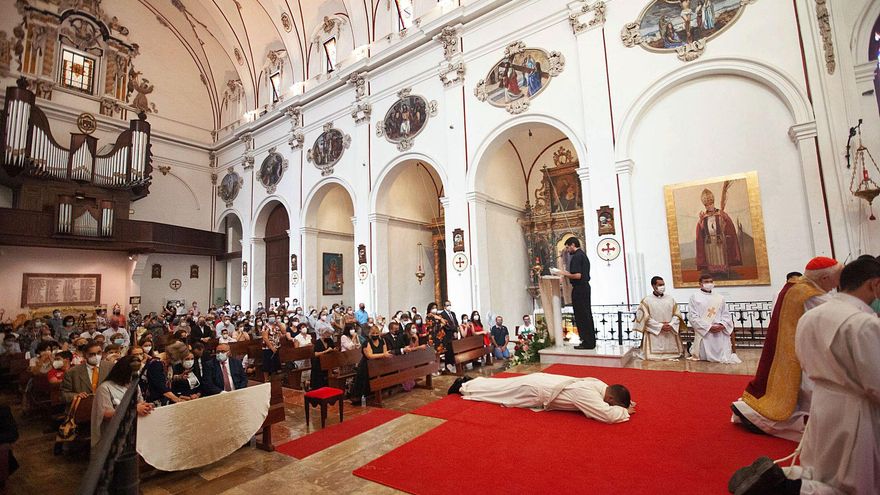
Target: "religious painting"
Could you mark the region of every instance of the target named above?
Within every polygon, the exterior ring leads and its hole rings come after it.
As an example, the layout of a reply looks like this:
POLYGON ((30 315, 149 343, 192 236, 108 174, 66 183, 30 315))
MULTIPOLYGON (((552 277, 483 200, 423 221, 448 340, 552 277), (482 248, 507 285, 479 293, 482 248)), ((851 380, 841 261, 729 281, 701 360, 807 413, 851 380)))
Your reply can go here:
POLYGON ((549 197, 552 213, 569 212, 567 211, 581 210, 583 206, 580 181, 575 170, 567 167, 549 169, 547 175, 550 186, 549 197))
POLYGON ((152 264, 151 269, 151 278, 156 279, 161 279, 162 277, 162 268, 161 264, 152 264))
POLYGON ((95 305, 100 303, 101 284, 101 274, 66 274, 44 273, 24 273, 23 278, 21 296, 21 307, 37 308, 42 307, 71 305, 75 306, 88 305, 95 305))
POLYGON ((474 89, 476 98, 480 101, 486 101, 493 106, 504 108, 511 114, 518 114, 527 110, 532 99, 538 96, 549 85, 551 78, 559 75, 565 67, 564 57, 557 51, 549 52, 539 48, 527 48, 523 42, 516 42, 506 48, 504 57, 491 68, 485 79, 479 81, 474 89))
POLYGON ((699 57, 703 52, 708 41, 717 36, 740 17, 747 3, 741 0, 654 0, 647 5, 636 21, 626 24, 621 33, 624 45, 628 47, 639 45, 648 50, 659 52, 675 52, 682 61, 690 61, 699 57))
POLYGON ((711 274, 718 286, 770 285, 769 270, 757 172, 749 172, 735 175, 665 186, 665 197, 674 287, 698 287, 700 274, 705 273, 711 274))
POLYGON ((243 261, 242 264, 242 276, 247 276, 248 274, 248 263, 245 261, 243 261))
POLYGON ((197 265, 191 265, 190 268, 190 278, 193 279, 198 279, 199 277, 199 266, 197 265))
POLYGON ((409 87, 398 92, 398 99, 387 111, 383 120, 378 122, 376 128, 376 133, 378 137, 384 136, 388 141, 397 145, 397 149, 402 152, 408 150, 412 147, 414 138, 423 130, 429 117, 437 116, 437 101, 428 102, 423 96, 412 95, 409 87))
POLYGON ((218 195, 224 202, 227 207, 231 207, 233 203, 240 191, 243 184, 243 178, 233 170, 231 168, 223 178, 218 188, 218 195))
POLYGON ((464 236, 463 229, 459 228, 453 229, 453 252, 461 252, 465 251, 464 240, 464 236))
POLYGON ((277 152, 275 146, 269 150, 269 154, 263 161, 257 173, 257 179, 266 189, 268 194, 273 194, 284 173, 288 166, 288 160, 284 158, 281 154, 277 152))
POLYGON ((351 141, 351 137, 334 128, 330 122, 323 126, 323 130, 307 153, 307 160, 315 165, 321 172, 323 177, 333 174, 333 167, 340 159, 345 149, 349 148, 351 141))
POLYGON ((290 260, 291 262, 291 268, 290 268, 292 272, 296 272, 298 269, 298 259, 296 254, 291 254, 290 260))
POLYGON ((357 248, 358 258, 358 264, 366 264, 367 262, 367 258, 366 247, 364 244, 360 244, 357 248))
POLYGON ((598 236, 615 235, 614 209, 606 205, 597 209, 598 236))
POLYGON ((322 295, 343 295, 343 255, 340 253, 322 253, 323 262, 322 273, 322 295))

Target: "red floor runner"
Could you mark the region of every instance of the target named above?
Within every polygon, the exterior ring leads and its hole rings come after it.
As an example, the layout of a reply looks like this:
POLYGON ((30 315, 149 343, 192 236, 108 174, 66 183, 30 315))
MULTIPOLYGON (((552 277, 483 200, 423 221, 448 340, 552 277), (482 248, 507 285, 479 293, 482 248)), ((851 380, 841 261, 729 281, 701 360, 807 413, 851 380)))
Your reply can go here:
POLYGON ((587 419, 579 413, 555 411, 539 412, 480 403, 457 404, 453 398, 442 398, 443 407, 434 406, 449 421, 353 472, 357 476, 415 494, 444 494, 475 486, 485 493, 694 494, 723 494, 732 471, 765 454, 777 459, 791 452, 796 446, 793 442, 751 434, 731 423, 729 404, 740 395, 750 377, 742 376, 555 365, 544 371, 575 376, 594 376, 608 383, 625 383, 638 403, 637 411, 629 422, 611 426, 587 419), (399 468, 414 459, 423 459, 415 473, 399 468))
MULTIPOLYGON (((413 414, 443 419, 451 419, 480 404, 479 403, 463 400, 460 395, 454 394, 438 400, 409 412, 413 414)), ((501 372, 493 375, 494 378, 503 378, 508 377, 521 376, 522 373, 501 372)))
POLYGON ((335 445, 399 417, 405 414, 400 412, 386 409, 377 409, 318 431, 285 443, 276 447, 276 451, 298 459, 302 459, 335 445))

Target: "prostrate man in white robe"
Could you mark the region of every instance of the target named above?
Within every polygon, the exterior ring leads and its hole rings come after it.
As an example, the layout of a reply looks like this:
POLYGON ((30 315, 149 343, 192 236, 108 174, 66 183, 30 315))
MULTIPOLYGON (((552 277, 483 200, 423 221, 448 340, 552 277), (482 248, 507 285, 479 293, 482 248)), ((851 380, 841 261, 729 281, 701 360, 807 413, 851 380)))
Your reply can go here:
POLYGON ((617 423, 627 421, 634 412, 635 403, 631 401, 629 391, 622 385, 608 385, 595 378, 575 378, 567 376, 541 373, 535 373, 511 378, 491 378, 481 377, 473 379, 466 377, 458 378, 449 389, 449 394, 460 393, 464 399, 492 403, 508 407, 517 407, 538 410, 555 410, 580 411, 589 418, 606 423, 617 423))
POLYGON ((651 278, 653 293, 642 300, 637 311, 634 329, 643 334, 642 343, 638 356, 646 360, 676 360, 682 356, 683 348, 680 336, 680 332, 683 327, 683 320, 676 302, 671 296, 665 295, 665 282, 659 275, 651 278))
POLYGON ((815 383, 809 419, 800 447, 800 466, 782 469, 767 457, 761 457, 748 467, 738 470, 730 480, 728 489, 737 495, 764 494, 876 494, 880 485, 880 359, 880 320, 870 305, 880 300, 880 263, 871 259, 857 259, 843 269, 840 279, 840 292, 829 301, 805 313, 798 323, 796 338, 796 353, 804 372, 815 383))
POLYGON ((691 351, 692 359, 731 364, 741 363, 740 359, 733 353, 730 337, 733 332, 733 320, 728 310, 723 296, 714 292, 714 278, 708 274, 702 274, 700 278, 700 289, 690 298, 688 307, 690 323, 695 333, 695 338, 691 351))

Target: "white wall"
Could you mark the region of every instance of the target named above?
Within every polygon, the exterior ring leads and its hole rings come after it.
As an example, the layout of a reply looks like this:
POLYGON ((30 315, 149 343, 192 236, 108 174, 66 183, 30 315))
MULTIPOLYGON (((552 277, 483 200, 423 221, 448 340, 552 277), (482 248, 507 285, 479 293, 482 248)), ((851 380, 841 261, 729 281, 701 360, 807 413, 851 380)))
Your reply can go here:
POLYGON ((528 313, 532 313, 532 301, 526 290, 529 266, 526 246, 521 226, 517 223, 521 214, 517 211, 490 204, 487 213, 489 229, 489 278, 488 282, 491 297, 489 307, 482 308, 482 313, 487 319, 489 311, 494 315, 500 314, 509 322, 519 321, 519 316, 528 313))
POLYGON ((435 280, 432 259, 426 254, 432 251, 432 232, 423 227, 406 222, 392 221, 388 225, 388 242, 386 246, 388 256, 392 263, 387 273, 381 274, 383 280, 387 280, 389 295, 389 314, 401 309, 407 309, 414 305, 419 308, 426 307, 428 302, 434 301, 434 288, 435 280), (426 275, 420 285, 415 275, 418 265, 418 242, 422 242, 422 257, 423 269, 426 275))
POLYGON ((11 317, 26 310, 21 307, 21 293, 24 273, 96 274, 102 274, 100 303, 111 307, 117 303, 124 308, 128 307, 128 291, 131 284, 131 274, 135 264, 128 259, 127 253, 91 250, 77 250, 8 246, 1 246, 0 251, 0 280, 4 280, 5 284, 0 284, 0 308, 6 309, 6 314, 11 317))
POLYGON ((213 264, 208 257, 159 254, 152 254, 147 257, 145 269, 140 280, 140 293, 143 309, 150 311, 157 311, 168 299, 184 299, 189 307, 196 300, 201 308, 206 309, 212 300, 210 277, 213 264), (155 263, 162 264, 162 278, 152 279, 151 266, 155 263), (199 279, 190 279, 190 265, 199 265, 199 279), (181 281, 182 285, 180 289, 175 291, 168 286, 173 278, 181 281))
POLYGON ((314 267, 318 282, 317 307, 328 306, 342 301, 347 305, 354 305, 354 287, 356 283, 355 272, 356 257, 352 235, 341 235, 324 232, 318 232, 318 257, 314 267), (341 295, 324 295, 322 288, 323 253, 341 253, 343 266, 342 274, 343 278, 343 290, 341 295))

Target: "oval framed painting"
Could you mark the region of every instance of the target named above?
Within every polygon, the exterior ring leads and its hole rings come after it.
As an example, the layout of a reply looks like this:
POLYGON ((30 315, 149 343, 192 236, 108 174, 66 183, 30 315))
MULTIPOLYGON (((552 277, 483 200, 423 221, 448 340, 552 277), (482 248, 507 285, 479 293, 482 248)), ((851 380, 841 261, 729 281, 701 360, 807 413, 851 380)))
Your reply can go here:
POLYGON ((281 154, 277 152, 275 146, 269 150, 269 154, 262 162, 257 175, 257 179, 266 189, 269 194, 274 193, 277 186, 280 182, 284 172, 288 166, 288 160, 284 158, 281 154))
POLYGON ((324 125, 323 130, 307 153, 307 160, 312 163, 322 172, 322 176, 327 176, 333 173, 333 167, 340 159, 345 149, 349 148, 351 141, 351 137, 338 129, 334 128, 332 122, 324 125))
POLYGON ((406 151, 412 147, 414 139, 425 127, 429 118, 437 115, 437 101, 428 102, 424 97, 411 94, 411 88, 406 88, 398 92, 398 100, 392 104, 386 113, 384 119, 378 122, 376 128, 376 133, 378 137, 384 136, 389 142, 396 144, 399 151, 406 151))
POLYGON ((509 113, 518 114, 528 109, 531 100, 540 95, 549 84, 552 78, 560 74, 564 68, 564 58, 560 52, 551 52, 538 48, 527 48, 523 42, 516 42, 506 48, 504 57, 493 66, 485 78, 477 83, 475 94, 478 100, 485 101, 494 106, 506 109, 509 113))
POLYGON ((230 168, 226 175, 222 179, 218 189, 218 196, 223 200, 227 207, 231 207, 239 192, 243 184, 243 178, 232 169, 230 168))
POLYGON ((749 1, 739 0, 653 0, 642 11, 636 21, 626 24, 623 29, 621 35, 624 45, 628 47, 639 45, 647 50, 655 52, 675 52, 682 61, 693 61, 702 54, 708 41, 720 35, 741 16, 749 1))

